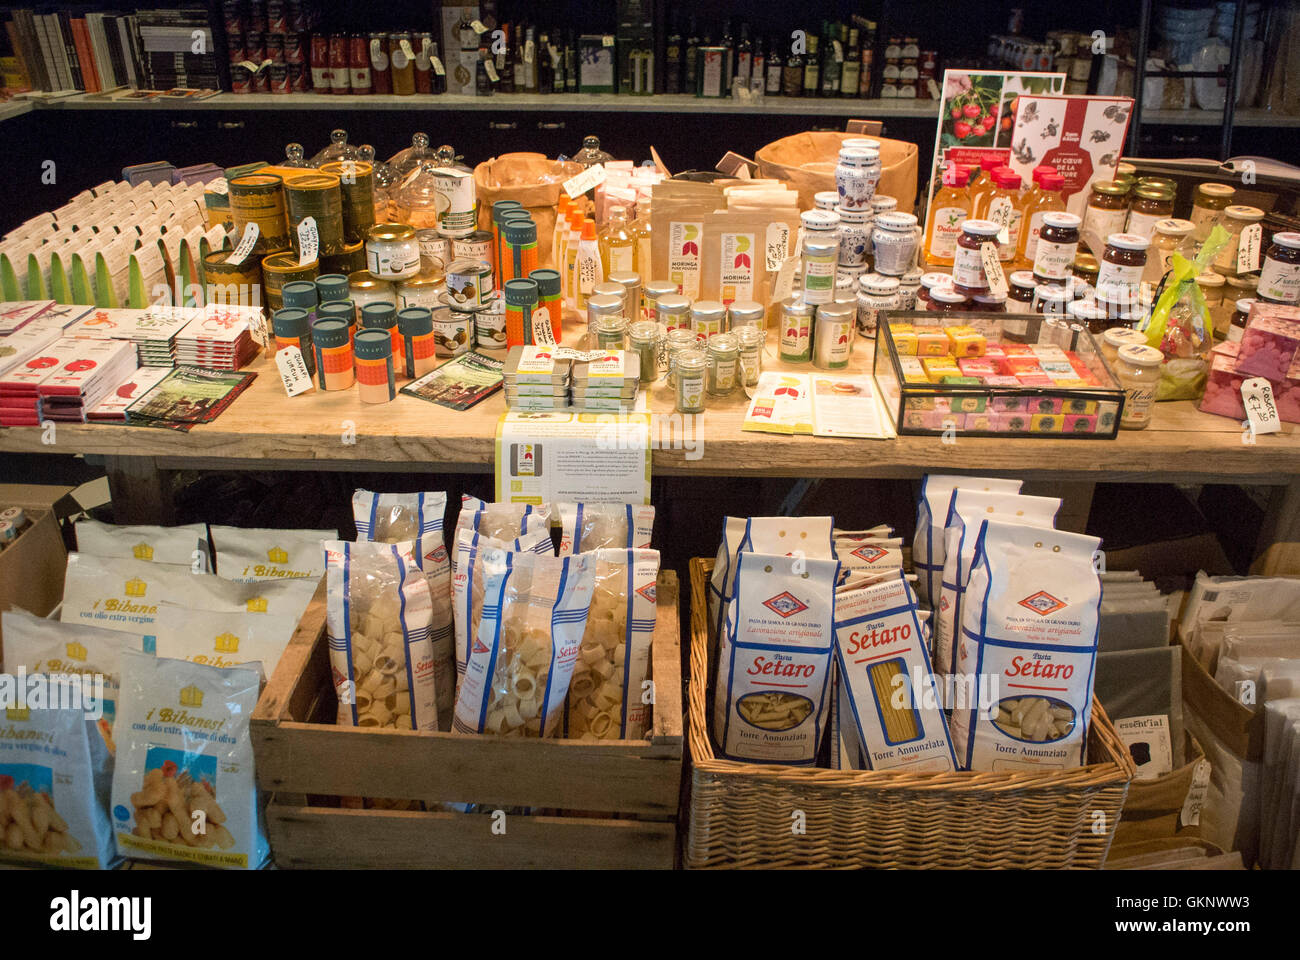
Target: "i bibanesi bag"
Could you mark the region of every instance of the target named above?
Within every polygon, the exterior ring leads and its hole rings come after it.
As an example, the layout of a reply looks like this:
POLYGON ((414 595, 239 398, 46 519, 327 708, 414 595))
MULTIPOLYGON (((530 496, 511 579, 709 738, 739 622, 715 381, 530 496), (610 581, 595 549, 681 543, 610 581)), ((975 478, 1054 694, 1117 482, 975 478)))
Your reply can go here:
POLYGON ((919 575, 916 592, 920 603, 932 606, 939 602, 940 584, 945 556, 943 536, 944 525, 953 490, 957 488, 1014 494, 1019 492, 1023 481, 948 475, 925 475, 922 481, 912 555, 913 568, 919 575))
POLYGON ((171 527, 151 525, 111 525, 88 519, 76 521, 77 552, 102 557, 129 558, 144 561, 190 567, 196 572, 209 571, 207 527, 202 523, 171 527))
POLYGON ((339 534, 334 530, 249 528, 213 525, 208 530, 216 561, 216 573, 223 578, 241 582, 300 578, 317 580, 325 574, 321 541, 336 539, 339 534))

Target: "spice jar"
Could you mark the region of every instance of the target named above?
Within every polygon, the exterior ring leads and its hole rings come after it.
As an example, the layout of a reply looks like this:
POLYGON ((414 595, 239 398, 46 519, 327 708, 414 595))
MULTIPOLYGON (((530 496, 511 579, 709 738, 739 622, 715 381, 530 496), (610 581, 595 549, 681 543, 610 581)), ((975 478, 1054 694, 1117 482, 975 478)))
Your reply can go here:
POLYGON ((839 245, 837 240, 824 240, 812 235, 806 235, 803 246, 802 269, 802 289, 804 301, 811 304, 831 303, 834 298, 834 288, 839 245))
POLYGON ((638 273, 631 271, 615 271, 608 275, 607 282, 616 284, 623 287, 624 311, 630 323, 635 323, 641 319, 641 279, 638 273))
POLYGON ((1100 350, 1109 368, 1113 371, 1118 367, 1118 352, 1121 347, 1133 344, 1146 344, 1146 335, 1132 328, 1119 326, 1108 328, 1102 333, 1100 350))
POLYGON ((932 310, 938 313, 949 313, 966 312, 969 308, 969 300, 965 295, 952 287, 941 287, 933 290, 931 294, 932 310))
POLYGON ((739 352, 738 342, 733 334, 721 333, 708 340, 707 355, 708 364, 706 389, 710 396, 725 396, 731 393, 737 385, 739 352))
POLYGON ((1096 284, 1097 293, 1108 300, 1134 303, 1137 299, 1137 292, 1147 260, 1147 250, 1151 242, 1144 236, 1135 234, 1115 233, 1107 237, 1105 251, 1102 259, 1096 284))
POLYGON ((895 311, 900 309, 899 299, 899 289, 900 281, 894 277, 882 276, 878 274, 869 274, 859 278, 856 300, 857 306, 856 326, 865 336, 875 337, 882 311, 895 311))
POLYGON ((1198 244, 1203 243, 1214 226, 1220 222, 1224 211, 1232 204, 1236 189, 1230 185, 1210 182, 1200 184, 1196 189, 1190 219, 1194 226, 1193 238, 1198 244))
POLYGON ((918 267, 913 267, 900 278, 899 289, 899 310, 910 311, 917 309, 917 299, 920 288, 920 281, 923 271, 918 267))
POLYGON ((414 228, 405 224, 385 223, 376 225, 368 231, 366 243, 366 261, 368 270, 374 277, 382 279, 406 279, 416 276, 420 269, 420 251, 414 228))
POLYGON ((396 379, 391 337, 384 330, 364 329, 357 333, 355 343, 356 376, 359 399, 364 403, 384 403, 393 400, 396 395, 396 379))
POLYGON ((1128 217, 1128 187, 1115 181, 1098 181, 1093 183, 1081 229, 1082 234, 1094 234, 1103 238, 1123 231, 1128 217))
POLYGON ((312 341, 315 358, 317 385, 321 390, 328 391, 349 389, 355 382, 353 349, 350 329, 347 320, 326 317, 317 320, 312 327, 312 341))
POLYGON ((704 352, 699 349, 683 349, 677 353, 672 361, 676 399, 675 407, 677 412, 687 414, 699 414, 704 412, 708 361, 704 352))
POLYGON ((835 169, 835 177, 840 207, 851 209, 869 209, 882 170, 878 151, 864 149, 841 148, 838 155, 838 163, 835 169))
POLYGON ((349 296, 359 310, 371 303, 385 303, 397 307, 397 297, 394 285, 389 281, 377 278, 368 271, 358 271, 348 276, 349 296))
POLYGON ((639 358, 640 374, 640 383, 650 383, 658 378, 658 361, 660 325, 652 320, 641 320, 629 324, 627 330, 627 338, 629 349, 637 353, 639 358))
POLYGON ((820 369, 843 369, 848 366, 851 353, 856 322, 856 310, 852 305, 837 303, 818 307, 816 313, 816 328, 813 340, 813 365, 820 369))
POLYGON ((719 301, 700 300, 694 303, 691 308, 691 326, 696 335, 697 340, 706 342, 713 336, 725 332, 726 328, 726 307, 719 301))
POLYGON ((586 343, 590 349, 595 349, 598 343, 597 338, 597 331, 602 320, 609 317, 622 317, 623 306, 621 297, 605 295, 596 295, 588 298, 586 302, 587 322, 587 328, 586 343))
POLYGON ((875 217, 872 238, 873 261, 875 272, 885 275, 901 277, 915 266, 917 252, 922 234, 916 216, 907 213, 887 212, 875 217))
POLYGON ((315 358, 311 338, 311 316, 305 309, 286 307, 275 312, 272 319, 276 353, 291 346, 299 349, 309 375, 314 376, 315 370, 315 358))
POLYGON ((597 349, 606 350, 621 350, 626 348, 627 319, 621 315, 604 315, 597 318, 595 330, 595 345, 597 349))
POLYGON ((839 266, 865 266, 871 244, 873 214, 870 210, 846 208, 840 208, 837 212, 840 218, 839 253, 839 266))
POLYGON ((790 363, 805 363, 811 361, 812 333, 814 313, 814 306, 795 297, 782 303, 780 334, 780 360, 790 363))
POLYGON ((839 241, 840 221, 838 213, 835 209, 827 210, 814 209, 800 214, 800 220, 804 233, 804 240, 812 239, 839 241))
POLYGON ((975 293, 988 289, 989 284, 984 269, 981 252, 982 243, 989 242, 995 243, 1001 226, 991 220, 965 220, 962 226, 962 232, 957 241, 952 275, 953 287, 957 292, 967 297, 975 293))
POLYGON ((656 302, 656 321, 664 325, 669 332, 679 329, 691 330, 691 305, 688 298, 675 293, 659 296, 656 302))
POLYGON ((736 338, 739 356, 739 381, 746 386, 757 386, 762 367, 762 354, 766 339, 766 331, 758 326, 742 326, 734 329, 732 335, 736 338))
POLYGON ((1161 377, 1160 368, 1165 356, 1158 349, 1142 344, 1122 345, 1118 351, 1118 358, 1114 373, 1126 393, 1119 426, 1124 429, 1145 429, 1150 423, 1157 387, 1161 377))
POLYGON ((1258 298, 1267 302, 1293 304, 1300 301, 1300 232, 1281 232, 1273 235, 1271 243, 1266 252, 1258 283, 1258 298))
POLYGON ((1078 250, 1082 220, 1076 215, 1061 211, 1043 213, 1039 238, 1032 270, 1035 281, 1040 284, 1064 285, 1072 270, 1078 250))
POLYGON ((743 326, 753 326, 763 328, 766 324, 766 311, 762 305, 753 301, 733 301, 728 308, 730 328, 733 333, 743 326))
POLYGON ((667 332, 665 338, 665 354, 667 358, 667 363, 665 373, 669 385, 674 385, 675 381, 674 370, 674 361, 677 354, 686 349, 696 349, 697 345, 693 332, 687 327, 680 327, 667 332))
POLYGON ((1011 313, 1024 314, 1033 312, 1034 291, 1037 285, 1031 271, 1022 270, 1011 273, 1008 279, 1008 295, 1006 305, 1007 311, 1011 313))
MULTIPOLYGON (((644 315, 648 319, 664 322, 658 313, 658 302, 660 298, 667 296, 677 296, 678 286, 670 281, 650 281, 644 285, 644 315)), ((689 309, 689 301, 686 301, 687 309, 689 309)))
POLYGON ((1265 213, 1257 207, 1242 205, 1231 205, 1224 210, 1220 224, 1231 235, 1228 243, 1220 250, 1213 263, 1215 270, 1221 274, 1234 275, 1238 274, 1237 264, 1242 232, 1246 228, 1261 221, 1265 213))

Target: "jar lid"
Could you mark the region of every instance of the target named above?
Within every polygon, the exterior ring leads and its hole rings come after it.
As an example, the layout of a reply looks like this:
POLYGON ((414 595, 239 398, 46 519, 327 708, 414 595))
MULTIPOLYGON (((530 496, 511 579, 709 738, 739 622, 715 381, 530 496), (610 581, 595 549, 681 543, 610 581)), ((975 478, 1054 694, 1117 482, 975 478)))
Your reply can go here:
POLYGON ((282 274, 299 273, 309 270, 315 271, 317 261, 312 261, 308 263, 300 263, 299 258, 291 251, 280 251, 264 256, 261 262, 264 273, 282 274))
POLYGON ((1005 304, 1007 297, 1005 294, 994 292, 990 290, 975 294, 972 299, 975 304, 980 305, 984 304, 999 305, 1005 304))
POLYGON ((1277 244, 1290 249, 1300 249, 1300 233, 1294 232, 1283 232, 1273 234, 1272 239, 1273 243, 1277 244))
POLYGON ((1107 246, 1125 250, 1144 251, 1150 246, 1150 239, 1143 235, 1135 234, 1115 233, 1109 235, 1106 240, 1107 246))
POLYGON ((871 203, 872 213, 876 215, 884 212, 896 210, 898 202, 896 198, 886 195, 877 195, 872 198, 871 203))
POLYGON ((326 274, 317 277, 315 282, 320 302, 346 300, 349 292, 349 280, 347 276, 342 274, 326 274))
POLYGON ((802 212, 799 219, 806 230, 826 231, 835 229, 839 223, 839 216, 835 211, 815 209, 802 212))
POLYGON ((953 304, 967 303, 967 298, 950 287, 940 287, 934 289, 931 294, 931 299, 938 302, 953 304))
POLYGON ((626 330, 627 326, 627 321, 625 317, 618 313, 614 314, 603 314, 596 317, 596 329, 600 332, 622 332, 626 330))
POLYGON ((1136 167, 1134 164, 1127 162, 1120 162, 1117 166, 1117 174, 1122 175, 1132 176, 1136 174, 1136 167))
POLYGON ((856 302, 836 302, 818 306, 816 312, 817 319, 838 322, 851 322, 856 315, 856 302))
POLYGON ((766 331, 760 327, 746 325, 733 330, 731 335, 735 336, 740 347, 745 347, 754 346, 763 343, 766 339, 766 331))
POLYGON ((317 320, 311 327, 313 343, 319 348, 336 348, 349 344, 349 322, 345 319, 323 318, 317 320))
POLYGON ((513 278, 504 284, 505 303, 510 306, 524 306, 535 307, 539 301, 539 285, 535 280, 528 278, 513 278))
POLYGON ((1055 166, 1047 164, 1039 164, 1033 168, 1031 175, 1033 182, 1040 182, 1042 177, 1049 174, 1057 174, 1058 170, 1055 166))
POLYGON ((522 205, 519 201, 511 200, 497 200, 492 203, 491 208, 491 213, 492 219, 499 222, 502 215, 509 210, 522 209, 522 205))
POLYGON ((506 242, 513 244, 522 244, 535 243, 537 239, 537 227, 535 221, 520 219, 512 219, 501 222, 501 231, 506 242))
POLYGON ((622 284, 606 281, 604 281, 595 285, 592 289, 592 295, 609 296, 614 296, 622 300, 626 293, 626 289, 622 284))
POLYGON ((696 371, 704 369, 707 364, 706 356, 703 351, 695 348, 686 348, 678 351, 674 356, 673 363, 676 369, 680 371, 685 370, 696 371))
POLYGON ((375 360, 389 358, 392 353, 392 337, 386 330, 373 328, 360 330, 355 334, 354 345, 355 356, 359 359, 370 359, 375 360))
POLYGON ((1164 359, 1164 355, 1159 349, 1143 344, 1133 343, 1119 347, 1118 354, 1119 358, 1125 361, 1141 367, 1154 367, 1160 365, 1164 359))
POLYGON ((873 211, 864 209, 850 209, 837 206, 834 211, 839 217, 842 222, 848 222, 861 223, 871 219, 873 215, 873 211))
POLYGON ((388 290, 393 286, 388 280, 374 277, 369 271, 363 270, 354 272, 348 275, 348 281, 350 288, 371 291, 388 290))
POLYGON ((1053 211, 1043 213, 1043 224, 1048 226, 1068 229, 1073 228, 1078 229, 1082 223, 1081 217, 1065 211, 1053 211))
POLYGON ((402 289, 408 289, 412 287, 428 288, 432 289, 445 285, 445 276, 433 268, 423 269, 416 276, 397 281, 397 286, 402 289))
POLYGON ((1009 168, 1001 168, 993 172, 994 176, 995 182, 999 188, 1006 189, 1020 189, 1022 177, 1015 171, 1009 168))
POLYGON ((1124 196, 1129 192, 1129 188, 1126 184, 1114 180, 1110 181, 1098 181, 1093 183, 1091 188, 1094 192, 1111 196, 1124 196))
POLYGON ((648 300, 658 301, 666 296, 677 296, 678 285, 672 282, 658 280, 649 282, 644 285, 644 294, 648 300))
POLYGON ((1236 192, 1234 187, 1230 185, 1213 182, 1207 182, 1197 185, 1197 193, 1209 198, 1228 198, 1233 196, 1236 192))
POLYGON ((1040 186, 1045 190, 1054 192, 1064 190, 1065 180, 1064 175, 1056 172, 1050 172, 1042 175, 1040 179, 1040 186))
POLYGON ((759 303, 752 301, 735 301, 728 307, 733 320, 762 320, 766 313, 765 308, 759 303))
POLYGON ((232 192, 236 192, 240 189, 252 192, 261 192, 281 187, 283 182, 281 176, 270 174, 253 173, 239 176, 229 181, 229 187, 232 192))
POLYGON ((873 274, 868 274, 859 278, 858 283, 861 291, 873 294, 886 295, 897 293, 901 284, 898 278, 873 274))
POLYGON ((815 209, 828 210, 834 209, 839 200, 839 195, 837 191, 822 191, 814 193, 814 201, 815 209))
POLYGON ((739 345, 737 338, 732 333, 722 333, 712 336, 708 342, 708 350, 710 354, 723 354, 734 353, 738 351, 739 345))
POLYGON ((374 225, 370 228, 367 235, 369 240, 380 242, 401 242, 415 239, 415 229, 409 225, 397 223, 383 223, 374 225))
POLYGON ((952 279, 949 274, 938 272, 926 272, 921 275, 919 279, 921 285, 928 290, 932 290, 938 287, 952 286, 952 279))
POLYGON ((839 247, 838 241, 833 239, 825 240, 814 234, 805 234, 804 242, 804 253, 816 256, 829 256, 837 254, 839 247))
POLYGON ((1140 182, 1133 192, 1135 196, 1145 199, 1162 200, 1174 200, 1175 192, 1173 187, 1157 183, 1144 183, 1140 182))
POLYGON ((1038 285, 1031 270, 1022 270, 1011 273, 1008 279, 1011 285, 1023 289, 1032 289, 1038 285))
POLYGON ((282 302, 286 307, 305 308, 311 308, 316 306, 318 302, 317 285, 312 281, 293 281, 281 287, 281 296, 282 302))
POLYGON ((1249 315, 1251 309, 1258 300, 1255 298, 1242 298, 1235 301, 1234 308, 1239 312, 1249 315))
POLYGON ((1073 295, 1071 290, 1065 286, 1046 284, 1038 286, 1036 293, 1039 301, 1057 301, 1064 302, 1073 300, 1073 295))
POLYGON ((312 172, 298 175, 285 180, 285 188, 300 191, 324 191, 333 188, 337 189, 340 185, 340 177, 334 174, 317 170, 312 172))
POLYGON ((1264 217, 1264 211, 1256 207, 1247 205, 1230 205, 1223 212, 1225 217, 1241 221, 1252 222, 1256 222, 1260 220, 1264 217))
POLYGON ((1225 277, 1213 271, 1206 271, 1196 276, 1195 281, 1199 286, 1206 287, 1221 287, 1225 285, 1225 277))
POLYGON ((904 273, 901 278, 901 286, 908 287, 919 287, 920 281, 923 271, 917 266, 913 266, 904 273))
POLYGON ((1185 236, 1191 234, 1196 226, 1189 220, 1174 218, 1167 218, 1155 221, 1154 228, 1157 233, 1168 236, 1185 236))
POLYGON ((396 309, 394 304, 384 301, 364 304, 361 309, 360 321, 363 328, 390 328, 396 324, 396 309))
POLYGON ((652 343, 657 340, 660 325, 652 320, 641 320, 630 324, 627 331, 630 338, 634 341, 641 343, 652 343))
POLYGON ((701 300, 694 303, 691 308, 691 313, 693 317, 701 317, 711 319, 720 318, 725 316, 726 308, 721 302, 717 301, 701 300))
POLYGON ((310 330, 309 312, 299 308, 287 307, 274 312, 272 319, 274 332, 277 337, 292 338, 307 335, 310 330))
POLYGON ((879 162, 879 154, 877 150, 852 148, 840 148, 838 155, 839 161, 848 165, 857 166, 870 166, 879 162))
MULTIPOLYGON (((889 211, 891 212, 883 212, 876 216, 875 221, 876 225, 887 230, 898 231, 906 231, 915 227, 918 221, 915 215, 903 212, 889 211)), ((974 221, 966 221, 969 223, 974 221)))
POLYGON ((685 328, 675 328, 667 333, 666 340, 670 351, 678 350, 684 347, 693 346, 697 341, 695 334, 692 330, 685 328))
POLYGON ((847 148, 871 150, 878 152, 881 146, 880 141, 874 139, 857 137, 858 138, 847 138, 841 142, 842 148, 847 148))
POLYGON ((423 336, 431 333, 433 329, 432 311, 426 307, 415 306, 403 308, 397 312, 398 329, 403 335, 416 336, 423 336))
POLYGON ((550 268, 540 268, 530 272, 528 278, 536 283, 539 297, 543 299, 560 296, 562 288, 562 281, 558 271, 550 268))
POLYGON ((782 307, 783 313, 795 316, 811 316, 814 312, 814 305, 806 303, 797 296, 783 302, 782 307))
POLYGON ((690 313, 690 300, 686 297, 676 293, 669 293, 659 296, 656 302, 656 312, 663 312, 675 315, 690 313))
POLYGON ((1121 346, 1132 344, 1146 344, 1146 335, 1130 327, 1114 327, 1103 331, 1103 341, 1113 346, 1118 350, 1121 346))
POLYGON ((622 296, 594 295, 587 298, 586 303, 589 317, 609 315, 621 315, 624 308, 622 296))
MULTIPOLYGON (((961 224, 963 232, 969 233, 978 236, 994 236, 998 234, 1001 229, 1001 225, 992 221, 979 219, 968 219, 961 224)), ((1046 214, 1043 221, 1046 222, 1046 214)))
POLYGON ((1067 314, 1076 319, 1090 321, 1097 321, 1107 319, 1108 313, 1093 300, 1083 300, 1075 300, 1067 305, 1067 314))
POLYGON ((607 282, 617 283, 629 289, 640 285, 641 279, 638 273, 631 271, 617 271, 609 274, 607 278, 607 282))

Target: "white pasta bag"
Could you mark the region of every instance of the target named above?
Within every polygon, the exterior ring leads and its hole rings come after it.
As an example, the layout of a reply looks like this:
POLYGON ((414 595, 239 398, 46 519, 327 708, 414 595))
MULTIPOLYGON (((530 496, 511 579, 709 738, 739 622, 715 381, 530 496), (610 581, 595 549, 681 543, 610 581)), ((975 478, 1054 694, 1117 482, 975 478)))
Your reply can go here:
POLYGON ((467 668, 457 694, 454 730, 461 733, 481 733, 511 737, 553 737, 559 734, 564 703, 581 645, 595 580, 596 555, 588 554, 559 558, 491 549, 484 552, 485 592, 481 616, 476 626, 467 668))
POLYGON ((957 488, 1014 494, 1019 492, 1023 481, 947 475, 925 475, 922 480, 912 554, 912 566, 919 575, 917 594, 921 603, 932 606, 939 601, 940 581, 945 559, 944 524, 953 491, 957 488))
POLYGON ((411 543, 387 544, 371 542, 326 541, 328 643, 338 706, 338 725, 437 731, 437 679, 430 636, 431 602, 427 581, 415 563, 411 543))
POLYGON ((856 537, 865 538, 891 538, 894 532, 892 527, 886 524, 881 524, 871 528, 862 530, 852 530, 837 528, 833 528, 832 534, 835 539, 856 537))
POLYGON ((866 769, 866 761, 861 749, 845 685, 837 664, 832 657, 831 670, 832 692, 829 723, 831 740, 830 765, 831 769, 866 769))
POLYGON ((3 662, 8 673, 12 674, 21 669, 30 674, 56 674, 81 676, 83 685, 94 677, 102 677, 102 691, 97 688, 95 694, 102 702, 102 715, 96 725, 111 755, 116 749, 111 734, 120 689, 121 655, 125 652, 146 652, 144 636, 37 617, 24 611, 12 609, 0 613, 0 631, 3 635, 3 662))
POLYGON ((573 739, 643 739, 649 727, 650 706, 645 695, 645 682, 649 679, 651 647, 656 620, 656 584, 661 556, 655 549, 603 549, 591 552, 597 557, 592 601, 570 685, 566 713, 565 737, 573 739))
POLYGON ((179 600, 168 597, 161 601, 200 610, 256 613, 277 620, 281 631, 291 634, 315 594, 319 584, 317 579, 296 578, 283 580, 233 581, 214 575, 192 575, 186 596, 179 600))
POLYGON ((529 531, 509 541, 486 536, 466 527, 457 527, 457 543, 461 560, 453 578, 452 598, 455 648, 455 668, 457 683, 464 674, 469 654, 469 638, 473 636, 482 606, 484 591, 484 575, 483 558, 486 551, 492 549, 554 557, 554 549, 549 530, 534 525, 529 531))
POLYGON ((1294 869, 1297 849, 1297 831, 1300 827, 1300 709, 1300 699, 1289 698, 1270 702, 1264 706, 1264 728, 1260 804, 1261 808, 1258 862, 1263 869, 1294 869))
POLYGON ((207 572, 210 567, 208 560, 208 538, 206 524, 200 523, 169 527, 150 525, 112 525, 89 519, 82 519, 75 523, 77 552, 101 557, 126 558, 158 563, 181 565, 199 572, 207 572))
POLYGON ((888 538, 849 536, 837 536, 834 541, 835 555, 841 562, 841 579, 850 571, 862 571, 866 572, 883 571, 890 573, 903 567, 902 538, 888 538))
POLYGON ((185 603, 191 596, 194 584, 208 574, 192 573, 190 567, 115 557, 104 557, 71 552, 68 556, 60 618, 63 622, 151 636, 159 602, 185 603))
POLYGON ((102 870, 114 866, 118 858, 108 814, 111 765, 109 750, 94 726, 96 722, 80 705, 78 688, 51 676, 32 676, 26 682, 45 685, 49 705, 42 707, 11 707, 0 718, 0 861, 102 870))
POLYGON ((186 660, 203 665, 226 668, 259 662, 267 678, 273 675, 280 659, 296 627, 296 621, 261 613, 250 613, 245 610, 209 611, 166 603, 160 604, 154 631, 156 656, 186 660))
POLYGON ((954 674, 956 656, 954 639, 961 623, 961 611, 975 550, 975 538, 982 519, 993 519, 1032 526, 1052 528, 1061 504, 1060 499, 958 489, 952 492, 943 534, 945 543, 941 590, 936 598, 933 662, 935 671, 942 676, 954 674))
POLYGON ((994 702, 978 702, 953 711, 950 728, 959 764, 966 769, 1000 772, 1074 768, 1082 764, 1086 753, 1099 629, 1100 580, 1092 561, 1101 541, 1093 537, 987 519, 979 526, 956 663, 958 678, 968 689, 986 686, 994 702))
POLYGON ((216 573, 224 579, 239 581, 252 581, 303 578, 317 580, 325 574, 321 541, 338 537, 334 530, 253 528, 212 525, 208 530, 216 561, 216 573))
POLYGON ((653 530, 654 506, 640 504, 594 503, 562 503, 555 506, 560 518, 561 534, 558 554, 562 556, 606 548, 650 548, 653 530))
POLYGON ((162 861, 182 861, 232 869, 258 869, 270 858, 256 783, 249 722, 259 696, 259 675, 256 669, 211 667, 180 660, 129 653, 123 656, 122 696, 115 730, 119 746, 112 782, 112 820, 119 850, 129 856, 162 861))
POLYGON ((835 654, 840 683, 850 714, 839 718, 840 725, 852 728, 852 737, 844 737, 848 744, 862 746, 857 756, 868 770, 905 769, 911 772, 951 772, 958 767, 944 716, 943 705, 930 665, 914 592, 898 570, 891 580, 836 594, 835 625, 835 654))
POLYGON ((552 512, 550 504, 535 505, 518 503, 497 502, 489 503, 464 494, 452 544, 451 571, 456 572, 459 561, 456 548, 463 528, 497 540, 508 541, 539 530, 550 531, 552 512))
POLYGON ((714 733, 721 754, 728 759, 799 765, 814 763, 828 712, 836 579, 839 561, 748 552, 740 552, 721 645, 714 701, 714 733))

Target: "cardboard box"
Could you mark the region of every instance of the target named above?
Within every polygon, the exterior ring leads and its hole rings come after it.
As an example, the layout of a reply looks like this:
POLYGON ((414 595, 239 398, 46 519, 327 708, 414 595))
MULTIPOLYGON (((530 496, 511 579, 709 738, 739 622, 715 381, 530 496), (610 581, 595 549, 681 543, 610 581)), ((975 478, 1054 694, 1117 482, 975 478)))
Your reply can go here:
MULTIPOLYGON (((80 509, 71 496, 72 487, 48 485, 0 484, 0 508, 19 506, 25 510, 31 525, 9 546, 0 552, 0 611, 16 607, 40 616, 46 616, 62 599, 67 554, 61 530, 61 521, 80 509)), ((0 666, 2 662, 2 635, 0 635, 0 666)))

